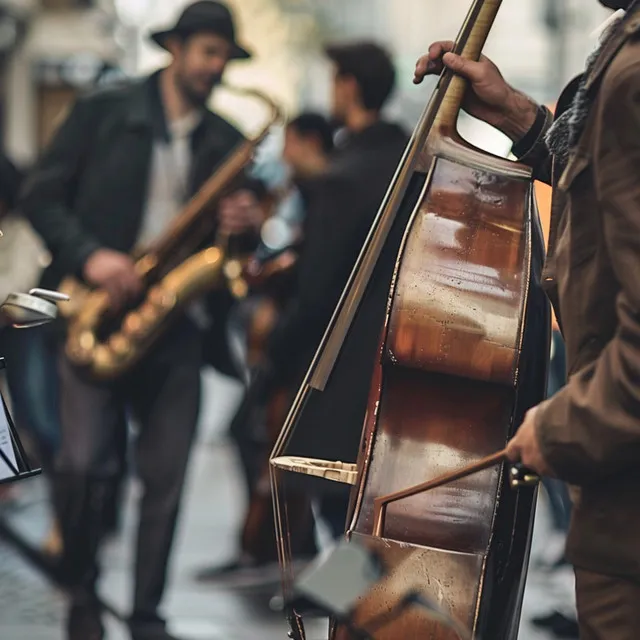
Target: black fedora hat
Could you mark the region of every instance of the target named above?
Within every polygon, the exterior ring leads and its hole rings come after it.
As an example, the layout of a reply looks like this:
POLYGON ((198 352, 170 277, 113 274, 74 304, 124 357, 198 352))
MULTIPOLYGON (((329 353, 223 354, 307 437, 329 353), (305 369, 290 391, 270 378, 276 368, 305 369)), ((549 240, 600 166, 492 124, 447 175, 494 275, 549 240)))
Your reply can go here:
POLYGON ((160 46, 166 49, 166 42, 169 37, 175 35, 184 37, 197 32, 211 32, 224 38, 232 44, 231 59, 247 59, 251 57, 250 53, 236 42, 233 17, 227 6, 213 0, 200 0, 186 7, 173 28, 152 33, 150 38, 160 46))

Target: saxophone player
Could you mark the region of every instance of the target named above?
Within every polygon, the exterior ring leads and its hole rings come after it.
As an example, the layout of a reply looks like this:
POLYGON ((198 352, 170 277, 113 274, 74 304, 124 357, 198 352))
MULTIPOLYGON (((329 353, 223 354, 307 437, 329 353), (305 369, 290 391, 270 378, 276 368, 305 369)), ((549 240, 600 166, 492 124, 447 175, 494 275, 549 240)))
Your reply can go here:
MULTIPOLYGON (((153 41, 172 55, 170 64, 140 82, 80 98, 28 179, 23 191, 21 205, 54 258, 42 285, 56 287, 65 275, 79 276, 89 285, 107 290, 114 308, 122 307, 139 293, 141 286, 130 253, 134 246, 145 246, 161 235, 186 202, 243 137, 234 127, 205 106, 230 61, 250 58, 250 53, 237 43, 232 15, 224 4, 206 0, 188 5, 173 28, 152 34, 153 41)), ((99 384, 84 379, 60 349, 59 363, 62 442, 55 466, 54 501, 61 524, 64 550, 60 568, 72 595, 67 621, 67 640, 100 640, 105 636, 94 588, 99 574, 97 557, 105 531, 105 510, 122 471, 126 441, 126 417, 131 414, 139 426, 136 448, 136 468, 143 490, 137 539, 133 604, 129 625, 132 640, 172 640, 159 611, 189 454, 198 417, 203 344, 202 317, 192 309, 179 319, 135 370, 114 382, 99 384)), ((218 209, 218 228, 224 235, 257 234, 263 216, 255 198, 246 191, 228 197, 218 209)))

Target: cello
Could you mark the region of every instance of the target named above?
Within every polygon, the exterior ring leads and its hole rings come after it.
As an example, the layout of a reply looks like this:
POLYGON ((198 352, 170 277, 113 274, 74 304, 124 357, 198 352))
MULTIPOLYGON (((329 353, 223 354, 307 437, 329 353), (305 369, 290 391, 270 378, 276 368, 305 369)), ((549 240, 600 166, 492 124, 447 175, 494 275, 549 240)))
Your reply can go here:
MULTIPOLYGON (((351 485, 351 500, 345 536, 377 554, 384 568, 384 578, 372 591, 360 597, 349 621, 332 620, 329 640, 352 640, 354 627, 366 630, 372 620, 386 620, 376 631, 375 640, 482 638, 493 640, 515 640, 518 631, 535 506, 536 478, 522 470, 505 466, 505 447, 529 408, 544 399, 550 339, 550 308, 541 284, 544 249, 530 167, 478 150, 460 137, 456 128, 467 82, 445 69, 409 144, 337 308, 272 452, 271 468, 278 541, 285 590, 290 590, 291 576, 287 514, 281 503, 281 476, 296 473, 351 485), (307 424, 311 413, 323 414, 328 427, 347 407, 331 407, 332 388, 345 382, 344 369, 366 325, 373 325, 379 336, 378 349, 372 348, 369 396, 361 413, 362 437, 352 462, 342 462, 295 449, 295 433, 307 424), (441 615, 420 606, 399 607, 409 591, 436 605, 441 615), (459 632, 442 623, 444 618, 454 620, 459 632)), ((478 59, 500 7, 502 0, 474 0, 453 50, 467 59, 478 59)), ((306 638, 302 616, 291 608, 287 613, 293 639, 306 638)), ((322 440, 320 451, 330 450, 322 440)))

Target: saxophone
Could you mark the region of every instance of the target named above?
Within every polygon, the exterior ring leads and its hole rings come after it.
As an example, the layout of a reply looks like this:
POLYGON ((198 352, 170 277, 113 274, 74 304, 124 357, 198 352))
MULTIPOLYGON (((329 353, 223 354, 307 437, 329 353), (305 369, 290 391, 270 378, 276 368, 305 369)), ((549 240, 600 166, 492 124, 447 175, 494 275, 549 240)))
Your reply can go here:
POLYGON ((61 282, 60 291, 71 299, 60 307, 60 314, 67 321, 66 356, 94 380, 113 380, 126 373, 147 354, 150 348, 192 301, 212 290, 228 287, 237 298, 246 294, 243 272, 243 259, 229 252, 228 238, 218 236, 214 245, 195 253, 214 229, 215 218, 210 211, 251 161, 255 150, 282 116, 280 109, 269 97, 254 89, 234 89, 235 92, 255 98, 265 103, 270 109, 270 120, 254 139, 242 142, 229 156, 185 206, 159 240, 146 250, 133 250, 135 268, 143 283, 143 292, 139 302, 113 318, 108 293, 102 289, 91 289, 77 278, 69 277, 61 282))

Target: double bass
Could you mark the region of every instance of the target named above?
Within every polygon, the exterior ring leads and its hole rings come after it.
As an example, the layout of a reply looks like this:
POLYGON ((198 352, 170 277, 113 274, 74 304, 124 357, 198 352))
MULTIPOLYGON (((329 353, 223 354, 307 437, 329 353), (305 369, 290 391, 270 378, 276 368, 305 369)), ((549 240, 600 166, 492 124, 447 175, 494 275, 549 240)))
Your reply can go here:
MULTIPOLYGON (((406 638, 516 640, 529 554, 536 495, 535 476, 505 465, 505 446, 523 420, 525 412, 544 398, 550 339, 550 309, 541 283, 544 248, 532 181, 532 168, 482 151, 461 138, 456 127, 467 83, 446 68, 411 139, 332 319, 272 452, 271 469, 279 549, 285 589, 290 587, 288 516, 280 501, 281 475, 296 473, 351 485, 351 500, 345 536, 376 553, 384 569, 384 578, 372 591, 360 597, 348 620, 332 620, 329 640, 352 640, 354 626, 379 640, 397 640, 406 638), (304 428, 310 412, 344 414, 349 407, 331 407, 332 388, 345 382, 344 369, 365 326, 373 325, 379 336, 378 349, 372 348, 369 396, 361 416, 362 434, 359 448, 349 462, 290 452, 296 429, 304 428), (410 591, 436 606, 440 615, 418 605, 398 606, 410 591), (457 631, 444 623, 444 619, 454 620, 457 631), (367 627, 381 620, 374 633, 367 627)), ((474 0, 453 49, 467 59, 478 60, 500 7, 502 0, 474 0)), ((291 608, 288 613, 292 639, 306 638, 302 616, 291 608)))

